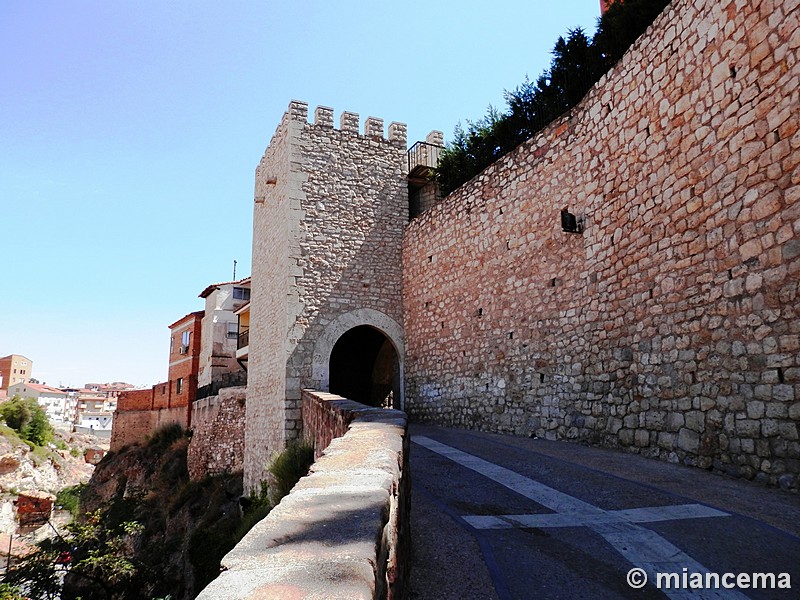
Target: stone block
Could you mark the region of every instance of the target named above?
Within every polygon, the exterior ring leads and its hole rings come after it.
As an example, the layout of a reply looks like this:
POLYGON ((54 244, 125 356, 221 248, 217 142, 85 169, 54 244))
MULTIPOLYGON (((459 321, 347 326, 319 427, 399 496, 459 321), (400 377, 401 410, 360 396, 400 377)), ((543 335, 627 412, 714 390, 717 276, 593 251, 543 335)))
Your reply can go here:
POLYGON ((700 442, 700 434, 694 431, 683 427, 678 433, 677 443, 677 447, 682 450, 689 453, 694 454, 698 453, 700 442))

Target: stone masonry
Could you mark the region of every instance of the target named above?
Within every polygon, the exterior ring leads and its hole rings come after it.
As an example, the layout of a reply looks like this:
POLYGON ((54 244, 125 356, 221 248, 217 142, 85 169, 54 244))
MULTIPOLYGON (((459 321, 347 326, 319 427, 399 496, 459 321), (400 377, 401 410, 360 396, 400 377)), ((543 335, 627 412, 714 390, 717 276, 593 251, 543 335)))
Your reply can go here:
POLYGON ((715 0, 675 0, 579 106, 412 222, 406 232, 403 251, 406 348, 406 409, 412 419, 523 435, 586 440, 795 488, 800 470, 800 296, 800 7, 797 0, 739 3, 715 0), (558 214, 565 207, 586 221, 583 234, 562 233, 558 214))
POLYGON ((328 364, 332 346, 347 329, 367 324, 383 332, 403 359, 401 272, 402 232, 408 220, 408 208, 405 124, 391 123, 385 139, 383 120, 369 117, 360 134, 358 114, 342 112, 339 129, 335 128, 332 108, 318 107, 310 124, 306 103, 292 101, 256 171, 251 310, 244 473, 246 489, 257 489, 272 455, 283 448, 287 440, 299 434, 301 388, 328 389, 328 364))
POLYGON ((193 435, 188 448, 187 463, 189 474, 192 479, 201 479, 206 476, 222 473, 241 471, 244 453, 244 441, 242 433, 245 421, 245 409, 246 387, 228 387, 220 390, 217 395, 195 401, 192 410, 193 435))

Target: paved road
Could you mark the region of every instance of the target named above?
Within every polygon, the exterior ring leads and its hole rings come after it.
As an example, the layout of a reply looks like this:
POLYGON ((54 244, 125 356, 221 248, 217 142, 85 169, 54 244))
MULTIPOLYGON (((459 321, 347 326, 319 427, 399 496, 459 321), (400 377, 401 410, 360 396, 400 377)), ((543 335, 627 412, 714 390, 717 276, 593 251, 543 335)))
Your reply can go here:
POLYGON ((413 425, 411 456, 412 480, 412 528, 414 539, 411 594, 412 599, 494 599, 739 598, 800 598, 800 495, 624 453, 574 444, 413 425), (775 573, 775 585, 791 583, 792 589, 732 589, 675 589, 685 584, 705 584, 705 572, 718 573, 720 588, 740 574, 775 573), (643 589, 633 589, 626 578, 632 568, 642 569, 631 577, 647 576, 650 582, 643 589), (674 573, 671 590, 652 586, 659 573, 674 573))

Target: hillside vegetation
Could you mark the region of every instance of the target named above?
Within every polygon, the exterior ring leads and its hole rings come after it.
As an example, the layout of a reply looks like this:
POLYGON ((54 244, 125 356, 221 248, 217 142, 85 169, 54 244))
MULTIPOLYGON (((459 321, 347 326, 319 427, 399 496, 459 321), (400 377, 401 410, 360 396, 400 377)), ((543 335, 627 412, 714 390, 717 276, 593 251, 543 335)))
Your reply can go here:
POLYGON ((242 499, 242 473, 224 474, 190 482, 187 465, 188 434, 178 426, 170 426, 157 432, 144 444, 136 444, 107 455, 96 468, 89 484, 81 489, 77 519, 58 537, 40 544, 38 551, 12 569, 7 581, 35 600, 94 598, 113 600, 158 599, 183 600, 193 598, 219 573, 221 559, 308 469, 313 455, 310 449, 290 448, 270 466, 275 476, 272 495, 264 485, 261 495, 242 499), (58 573, 66 573, 62 590, 58 573))

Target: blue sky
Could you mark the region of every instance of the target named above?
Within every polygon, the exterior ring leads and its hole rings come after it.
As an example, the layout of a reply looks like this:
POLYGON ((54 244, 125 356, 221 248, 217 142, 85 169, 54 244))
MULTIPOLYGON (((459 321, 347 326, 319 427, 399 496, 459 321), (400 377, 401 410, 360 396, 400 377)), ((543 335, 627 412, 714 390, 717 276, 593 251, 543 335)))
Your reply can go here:
POLYGON ((503 92, 546 69, 556 37, 577 26, 594 33, 600 0, 460 2, 301 2, 233 1, 0 0, 0 257, 0 355, 23 354, 34 361, 33 376, 52 385, 80 385, 92 381, 123 381, 146 386, 167 378, 168 324, 204 305, 197 295, 210 283, 231 279, 234 259, 239 277, 250 273, 253 172, 291 98, 333 108, 337 124, 341 110, 408 124, 410 144, 437 128, 449 140, 458 121, 480 119, 489 104, 503 107, 503 92))

